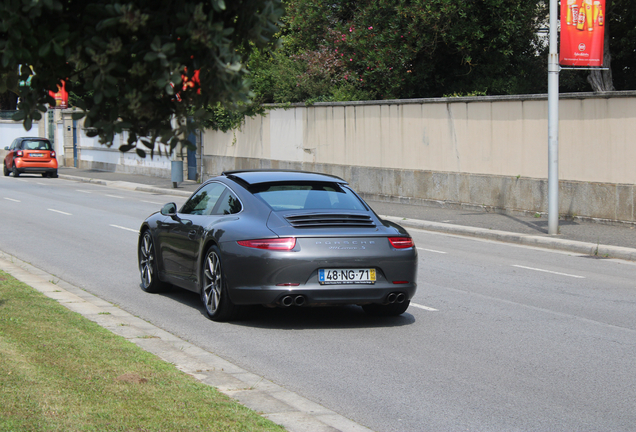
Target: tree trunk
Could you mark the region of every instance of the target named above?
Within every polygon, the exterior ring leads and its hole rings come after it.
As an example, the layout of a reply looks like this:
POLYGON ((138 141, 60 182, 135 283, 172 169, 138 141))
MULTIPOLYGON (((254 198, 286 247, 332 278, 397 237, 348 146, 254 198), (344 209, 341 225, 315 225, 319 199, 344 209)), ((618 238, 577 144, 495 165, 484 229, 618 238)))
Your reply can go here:
POLYGON ((604 44, 603 67, 609 70, 592 70, 587 78, 588 83, 590 84, 594 92, 607 92, 615 90, 613 83, 611 67, 610 41, 609 28, 608 29, 609 19, 605 20, 604 44))

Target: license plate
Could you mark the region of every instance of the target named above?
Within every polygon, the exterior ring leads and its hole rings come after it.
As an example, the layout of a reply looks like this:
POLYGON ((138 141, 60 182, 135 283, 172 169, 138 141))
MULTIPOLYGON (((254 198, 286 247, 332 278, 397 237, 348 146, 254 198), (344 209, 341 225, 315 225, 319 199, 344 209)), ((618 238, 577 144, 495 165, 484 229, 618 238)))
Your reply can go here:
POLYGON ((373 284, 376 280, 376 269, 365 268, 363 269, 319 269, 318 275, 320 284, 373 284))
POLYGON ((31 153, 30 156, 33 157, 44 157, 44 154, 42 153, 31 153))

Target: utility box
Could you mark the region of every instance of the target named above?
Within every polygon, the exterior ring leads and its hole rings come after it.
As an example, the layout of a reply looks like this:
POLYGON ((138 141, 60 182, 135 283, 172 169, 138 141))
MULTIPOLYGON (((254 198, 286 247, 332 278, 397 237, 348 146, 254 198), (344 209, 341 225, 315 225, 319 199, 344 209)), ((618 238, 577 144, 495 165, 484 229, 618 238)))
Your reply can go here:
POLYGON ((171 179, 173 184, 173 188, 177 188, 178 184, 179 183, 183 182, 183 161, 171 161, 171 179))

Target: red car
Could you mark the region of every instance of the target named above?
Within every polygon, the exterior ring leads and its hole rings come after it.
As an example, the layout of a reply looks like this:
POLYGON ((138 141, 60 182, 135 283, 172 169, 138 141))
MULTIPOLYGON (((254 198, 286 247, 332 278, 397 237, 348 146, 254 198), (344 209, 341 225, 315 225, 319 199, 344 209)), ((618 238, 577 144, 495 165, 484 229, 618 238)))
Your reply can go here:
POLYGON ((22 173, 33 173, 40 174, 44 177, 50 177, 54 178, 58 177, 58 163, 51 143, 48 139, 35 137, 21 137, 14 140, 10 147, 4 147, 8 152, 4 159, 4 175, 7 176, 12 172, 14 177, 18 177, 22 173))

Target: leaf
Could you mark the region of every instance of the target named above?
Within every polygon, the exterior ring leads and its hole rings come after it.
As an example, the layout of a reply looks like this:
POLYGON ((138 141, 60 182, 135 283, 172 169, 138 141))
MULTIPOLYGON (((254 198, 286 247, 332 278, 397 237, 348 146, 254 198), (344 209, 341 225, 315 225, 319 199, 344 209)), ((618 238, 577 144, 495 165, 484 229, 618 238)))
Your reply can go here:
POLYGON ((48 55, 50 51, 51 45, 50 41, 49 43, 46 43, 40 47, 38 53, 40 57, 44 57, 48 55))
POLYGON ((21 110, 16 112, 12 115, 12 120, 15 121, 22 121, 26 116, 26 112, 21 110))
POLYGON ((154 142, 148 141, 150 140, 142 139, 141 141, 144 146, 152 150, 153 150, 155 146, 154 142))
POLYGON ((64 56, 64 51, 60 45, 55 42, 53 42, 53 47, 56 54, 56 55, 61 57, 64 56))
POLYGON ((174 53, 176 48, 176 44, 174 43, 167 43, 166 45, 165 43, 161 49, 162 52, 168 55, 170 55, 174 53))
POLYGON ((73 112, 72 115, 72 120, 79 120, 85 117, 85 113, 83 112, 73 112))
POLYGON ((137 148, 136 151, 137 155, 142 158, 145 158, 146 156, 146 152, 142 149, 137 148))
POLYGON ((156 52, 148 52, 144 57, 144 61, 148 62, 152 62, 156 60, 158 56, 156 52))
POLYGON ((119 151, 123 153, 127 152, 134 148, 135 146, 131 144, 125 144, 127 145, 122 145, 119 147, 119 151))
POLYGON ((32 119, 29 117, 24 120, 24 127, 26 131, 30 131, 32 127, 32 119))

